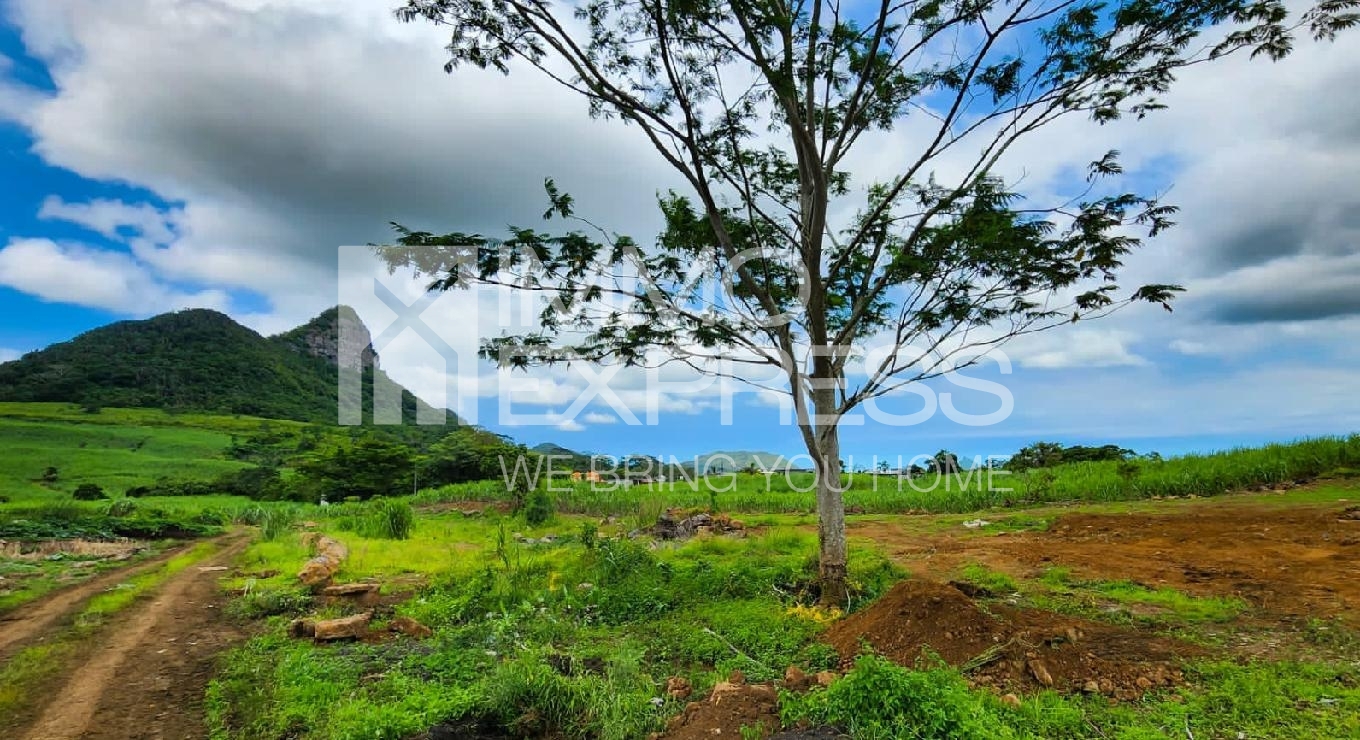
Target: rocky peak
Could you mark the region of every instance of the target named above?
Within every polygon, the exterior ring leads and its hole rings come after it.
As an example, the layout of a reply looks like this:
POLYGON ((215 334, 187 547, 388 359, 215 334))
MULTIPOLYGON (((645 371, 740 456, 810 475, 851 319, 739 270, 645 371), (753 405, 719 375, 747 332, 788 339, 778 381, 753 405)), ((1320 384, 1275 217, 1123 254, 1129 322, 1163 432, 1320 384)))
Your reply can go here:
POLYGON ((322 358, 331 364, 351 369, 378 368, 379 358, 373 347, 370 332, 358 315, 351 307, 342 305, 328 309, 304 325, 278 336, 277 339, 290 348, 305 355, 322 358))

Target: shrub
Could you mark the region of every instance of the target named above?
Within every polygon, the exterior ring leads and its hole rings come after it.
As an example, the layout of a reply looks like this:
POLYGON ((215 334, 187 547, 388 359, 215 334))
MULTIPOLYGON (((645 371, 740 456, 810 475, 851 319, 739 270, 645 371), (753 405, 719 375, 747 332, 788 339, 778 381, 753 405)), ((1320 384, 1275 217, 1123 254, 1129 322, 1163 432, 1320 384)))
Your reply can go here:
POLYGON ((555 513, 553 501, 549 493, 541 488, 536 488, 528 494, 523 510, 524 516, 527 523, 532 526, 542 525, 550 520, 555 513))
POLYGON ((403 500, 381 499, 370 505, 369 511, 363 516, 359 530, 362 535, 373 538, 399 540, 409 539, 414 528, 415 514, 410 504, 403 500))
POLYGON ((277 539, 290 531, 295 523, 297 515, 295 510, 290 506, 269 506, 260 508, 259 521, 263 540, 272 541, 277 539))
POLYGON ((815 691, 802 696, 784 695, 781 702, 781 715, 786 724, 806 721, 837 726, 845 729, 857 738, 892 740, 896 738, 1001 738, 1014 736, 999 718, 993 699, 970 692, 966 680, 958 673, 947 669, 913 670, 898 666, 877 655, 865 655, 856 660, 855 669, 824 691, 815 691))
POLYGON ((85 483, 78 486, 73 493, 73 499, 80 501, 90 501, 107 500, 109 497, 99 485, 91 483, 85 483))
POLYGON ((136 511, 136 504, 128 500, 124 499, 113 502, 109 507, 107 511, 108 516, 116 518, 126 517, 132 514, 136 511))

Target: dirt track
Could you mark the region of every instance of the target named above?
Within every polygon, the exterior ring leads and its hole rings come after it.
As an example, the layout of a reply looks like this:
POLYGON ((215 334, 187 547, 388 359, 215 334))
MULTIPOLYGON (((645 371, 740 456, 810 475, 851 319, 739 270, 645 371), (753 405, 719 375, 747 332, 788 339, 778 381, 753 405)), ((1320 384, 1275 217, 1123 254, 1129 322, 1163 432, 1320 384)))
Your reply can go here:
POLYGON ((0 626, 4 627, 0 635, 0 663, 4 662, 25 645, 44 635, 48 629, 70 614, 90 598, 136 575, 154 569, 181 552, 183 548, 175 548, 136 565, 102 574, 91 579, 56 592, 29 604, 23 606, 0 618, 0 626))
POLYGON ((1313 617, 1334 617, 1360 625, 1360 522, 1351 503, 1285 503, 1268 495, 1245 495, 1190 501, 1158 502, 1156 511, 1102 514, 1069 513, 1058 516, 1046 531, 989 532, 986 528, 927 534, 907 530, 894 522, 862 521, 850 523, 850 536, 872 539, 913 573, 938 580, 953 579, 964 565, 974 562, 1020 577, 1035 578, 1049 567, 1062 566, 1083 579, 1130 580, 1152 587, 1167 586, 1196 595, 1237 596, 1253 606, 1263 618, 1284 621, 1313 617))
MULTIPOLYGON (((240 636, 219 617, 226 597, 217 586, 221 571, 246 545, 244 537, 220 539, 222 547, 215 555, 172 576, 153 596, 118 615, 90 640, 91 644, 51 687, 39 716, 11 736, 35 740, 55 740, 61 738, 127 739, 132 738, 182 739, 204 737, 202 699, 217 654, 240 636)), ((59 623, 91 595, 130 576, 132 571, 122 571, 59 594, 31 607, 49 627, 39 627, 36 619, 26 620, 28 639, 41 638, 41 631, 59 623)), ((154 567, 157 563, 147 563, 138 570, 154 567)))

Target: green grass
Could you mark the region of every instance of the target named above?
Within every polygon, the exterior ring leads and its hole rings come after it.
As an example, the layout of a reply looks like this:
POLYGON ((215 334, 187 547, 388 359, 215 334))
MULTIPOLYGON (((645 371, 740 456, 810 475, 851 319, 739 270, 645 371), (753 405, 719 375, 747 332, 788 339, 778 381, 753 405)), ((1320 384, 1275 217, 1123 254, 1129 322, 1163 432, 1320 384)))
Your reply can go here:
MULTIPOLYGON (((1131 467, 1114 461, 1071 464, 1019 474, 986 470, 964 471, 957 476, 925 476, 914 481, 860 473, 844 477, 846 507, 865 513, 964 513, 999 507, 1067 502, 1099 503, 1143 500, 1156 497, 1211 496, 1263 485, 1281 485, 1360 467, 1360 434, 1343 437, 1326 437, 1154 461, 1138 461, 1131 467)), ((742 474, 711 476, 696 483, 678 482, 616 490, 581 482, 555 481, 558 511, 599 516, 659 513, 664 507, 715 507, 721 511, 747 513, 795 513, 815 510, 811 474, 793 473, 786 475, 742 474)), ((422 491, 415 503, 508 500, 509 495, 502 481, 482 481, 422 491)))
POLYGON ((1042 607, 1059 611, 1127 621, 1141 621, 1153 625, 1182 626, 1209 623, 1228 623, 1248 611, 1248 604, 1239 598, 1216 596, 1193 596, 1169 587, 1151 587, 1128 580, 1112 581, 1074 579, 1066 568, 1055 567, 1045 571, 1040 578, 1017 588, 1042 607))
POLYGON ((66 421, 28 421, 7 417, 0 408, 0 496, 8 497, 12 505, 39 504, 70 497, 71 492, 82 483, 97 484, 113 497, 136 485, 149 485, 162 477, 177 479, 206 479, 244 467, 243 463, 224 459, 223 452, 230 442, 230 433, 197 428, 66 421), (58 480, 46 485, 39 481, 48 466, 58 469, 58 480))
POLYGON ((56 589, 87 580, 92 577, 112 570, 132 566, 159 553, 164 543, 157 544, 124 561, 111 560, 97 556, 80 556, 65 554, 58 554, 37 560, 23 559, 0 559, 0 578, 4 578, 5 588, 0 590, 0 616, 24 604, 37 599, 56 589))

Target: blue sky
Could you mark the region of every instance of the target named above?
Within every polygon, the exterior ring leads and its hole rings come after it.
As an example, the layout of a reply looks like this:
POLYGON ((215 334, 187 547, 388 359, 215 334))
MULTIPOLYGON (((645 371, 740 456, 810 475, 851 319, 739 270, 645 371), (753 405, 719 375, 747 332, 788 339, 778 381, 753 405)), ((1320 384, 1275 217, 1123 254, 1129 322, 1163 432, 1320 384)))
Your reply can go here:
MULTIPOLYGON (((390 219, 425 228, 496 233, 509 224, 536 224, 543 208, 542 179, 549 175, 577 196, 578 212, 643 239, 657 230, 654 197, 677 181, 632 130, 588 119, 581 103, 532 75, 442 74, 439 32, 392 23, 383 3, 298 0, 0 0, 0 360, 59 341, 105 323, 193 306, 218 307, 265 335, 297 325, 352 292, 356 277, 337 266, 337 247, 383 240, 390 219)), ((1228 61, 1207 72, 1191 70, 1167 99, 1172 108, 1139 125, 1066 123, 1016 149, 1006 166, 1036 190, 1062 192, 1085 163, 1112 147, 1123 150, 1131 186, 1163 191, 1183 208, 1179 226, 1128 260, 1129 282, 1178 282, 1190 288, 1173 316, 1151 307, 1006 348, 1015 370, 1003 378, 992 365, 967 374, 1004 382, 1016 400, 1011 418, 991 427, 964 427, 938 415, 921 425, 846 427, 842 449, 858 458, 929 453, 946 446, 966 455, 1004 454, 1039 438, 1177 453, 1360 429, 1360 193, 1360 100, 1336 93, 1360 75, 1360 45, 1306 46, 1283 66, 1228 61)), ((704 397, 677 404, 653 427, 621 424, 599 403, 568 425, 499 425, 494 391, 482 386, 461 401, 477 406, 479 422, 532 444, 547 441, 596 452, 691 455, 719 448, 799 453, 799 436, 755 393, 739 396, 735 425, 725 427, 704 397)), ((438 396, 448 384, 409 337, 382 351, 385 368, 423 396, 438 396)), ((858 164, 869 178, 913 144, 911 127, 870 140, 858 164)), ((454 302, 430 321, 455 337, 497 330, 465 319, 471 304, 454 302)), ((580 379, 561 372, 538 376, 556 385, 535 409, 560 409, 580 379)), ((979 414, 997 406, 993 397, 954 389, 958 403, 979 414)), ((360 307, 376 332, 391 316, 360 307)))

